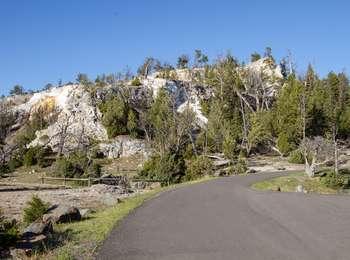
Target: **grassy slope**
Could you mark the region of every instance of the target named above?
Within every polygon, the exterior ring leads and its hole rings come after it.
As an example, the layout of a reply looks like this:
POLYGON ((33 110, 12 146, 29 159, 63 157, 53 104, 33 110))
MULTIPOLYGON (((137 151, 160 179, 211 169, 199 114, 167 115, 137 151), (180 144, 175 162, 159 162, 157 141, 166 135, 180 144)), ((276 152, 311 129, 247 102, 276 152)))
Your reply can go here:
POLYGON ((88 219, 78 222, 56 225, 55 230, 57 233, 53 239, 55 242, 55 246, 60 245, 58 248, 48 248, 46 255, 40 255, 37 257, 44 259, 74 259, 76 255, 81 259, 92 259, 99 245, 105 240, 109 233, 118 222, 126 216, 133 210, 141 205, 145 201, 155 196, 161 192, 172 188, 204 181, 209 180, 214 178, 204 178, 199 180, 163 188, 159 188, 146 193, 134 196, 127 199, 117 205, 95 213, 91 215, 88 219))
POLYGON ((297 186, 302 184, 308 192, 312 192, 322 194, 334 194, 338 192, 337 190, 326 187, 320 182, 320 178, 316 177, 311 179, 307 177, 304 173, 298 173, 292 174, 287 176, 279 177, 264 181, 253 184, 252 187, 257 190, 276 190, 279 186, 282 192, 295 192, 297 186))

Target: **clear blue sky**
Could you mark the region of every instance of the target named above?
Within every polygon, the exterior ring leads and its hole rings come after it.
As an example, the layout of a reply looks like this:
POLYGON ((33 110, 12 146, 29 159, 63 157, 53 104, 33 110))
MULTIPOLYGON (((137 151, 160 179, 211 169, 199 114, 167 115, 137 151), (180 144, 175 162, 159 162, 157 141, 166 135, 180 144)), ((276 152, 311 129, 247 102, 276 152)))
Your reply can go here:
POLYGON ((64 82, 74 80, 78 72, 86 73, 93 78, 98 74, 121 71, 128 64, 134 71, 146 56, 154 56, 164 61, 175 62, 177 56, 183 53, 191 53, 195 49, 201 49, 212 58, 229 50, 238 58, 247 61, 251 53, 255 51, 263 52, 266 46, 272 47, 274 55, 279 58, 287 54, 287 49, 291 50, 296 60, 299 71, 304 71, 310 61, 323 76, 330 70, 341 71, 350 67, 350 2, 345 0, 301 0, 287 1, 268 0, 262 1, 244 0, 217 0, 213 1, 197 0, 32 0, 0 0, 0 94, 7 94, 9 89, 16 84, 21 84, 27 89, 38 89, 49 83, 56 84, 60 78, 64 82))

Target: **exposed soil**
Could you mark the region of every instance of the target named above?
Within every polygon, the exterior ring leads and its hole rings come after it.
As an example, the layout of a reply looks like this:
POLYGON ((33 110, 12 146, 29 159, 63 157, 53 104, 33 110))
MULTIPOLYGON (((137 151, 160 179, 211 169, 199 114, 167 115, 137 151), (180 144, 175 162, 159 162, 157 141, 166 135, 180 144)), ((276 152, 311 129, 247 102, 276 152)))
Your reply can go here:
POLYGON ((89 188, 73 189, 42 190, 32 190, 10 191, 0 191, 0 205, 3 210, 5 215, 12 218, 21 219, 22 211, 25 208, 27 200, 28 202, 34 194, 38 195, 43 200, 50 203, 52 205, 59 204, 63 204, 77 207, 81 209, 84 208, 95 209, 111 205, 118 202, 118 200, 133 194, 122 194, 120 190, 114 190, 106 185, 98 185, 94 185, 89 188))

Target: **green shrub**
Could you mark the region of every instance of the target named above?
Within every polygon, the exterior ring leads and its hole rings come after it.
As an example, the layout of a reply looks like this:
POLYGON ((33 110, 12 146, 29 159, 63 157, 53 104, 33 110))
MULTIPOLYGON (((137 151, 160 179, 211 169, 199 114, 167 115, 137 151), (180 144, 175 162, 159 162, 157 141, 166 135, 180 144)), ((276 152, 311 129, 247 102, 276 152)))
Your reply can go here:
POLYGON ((327 187, 330 188, 336 189, 344 187, 345 181, 345 179, 343 175, 337 174, 333 171, 329 171, 322 177, 321 178, 321 183, 327 187))
POLYGON ((38 149, 35 147, 30 147, 24 155, 23 160, 23 165, 27 167, 31 166, 36 164, 37 162, 38 149))
POLYGON ((58 158, 55 167, 56 171, 56 175, 69 178, 90 177, 99 177, 101 174, 101 166, 95 163, 87 157, 84 153, 80 152, 76 152, 67 156, 58 158))
POLYGON ((118 97, 109 100, 103 103, 99 107, 103 115, 102 120, 102 122, 106 129, 109 138, 112 138, 122 134, 127 134, 128 132, 126 125, 127 127, 127 114, 128 110, 127 107, 122 98, 118 97))
POLYGON ((192 160, 188 161, 188 163, 186 171, 186 180, 194 180, 199 178, 203 176, 208 176, 213 175, 214 172, 213 167, 213 162, 206 156, 202 155, 197 157, 192 160))
POLYGON ((51 147, 41 147, 38 151, 36 158, 37 158, 37 163, 40 167, 44 168, 52 165, 52 159, 46 158, 51 155, 52 155, 53 151, 52 151, 51 147))
POLYGON ((105 158, 105 154, 104 156, 103 152, 100 151, 99 147, 94 147, 90 149, 89 152, 89 156, 94 159, 101 159, 105 158))
POLYGON ((158 156, 152 156, 149 160, 145 162, 143 169, 140 171, 139 176, 140 178, 151 179, 160 181, 162 185, 166 185, 174 183, 180 183, 183 179, 185 172, 186 168, 184 159, 183 159, 182 155, 171 153, 169 152, 162 157, 158 156))
POLYGON ((139 78, 137 77, 136 77, 132 80, 131 85, 134 86, 141 86, 142 84, 139 78))
POLYGON ((10 172, 10 170, 8 164, 4 163, 1 163, 0 166, 0 177, 1 177, 6 174, 10 172))
POLYGON ((50 165, 51 165, 51 161, 44 158, 52 154, 52 151, 50 147, 44 147, 36 146, 34 147, 30 147, 26 152, 23 157, 23 165, 27 167, 38 164, 41 167, 46 167, 50 165))
POLYGON ((14 220, 10 221, 6 219, 3 215, 1 208, 0 209, 0 246, 6 248, 13 245, 16 241, 19 235, 18 226, 16 221, 14 220))
POLYGON ((27 202, 27 206, 23 211, 23 220, 25 224, 29 224, 35 221, 40 218, 47 212, 49 208, 49 204, 42 201, 37 195, 33 195, 30 201, 27 202))
POLYGON ((247 164, 245 159, 241 158, 238 159, 238 160, 233 166, 229 167, 228 172, 229 175, 233 175, 244 174, 248 169, 247 164))
POLYGON ((289 139, 287 135, 283 132, 279 134, 277 141, 277 146, 280 151, 283 155, 287 155, 288 153, 294 149, 295 149, 295 145, 289 141, 289 139))
POLYGON ((72 162, 70 162, 68 158, 64 157, 61 157, 56 160, 55 169, 56 175, 63 177, 74 177, 74 166, 72 162))
POLYGON ((233 160, 235 157, 236 159, 239 152, 239 149, 238 149, 236 140, 229 135, 227 135, 224 140, 223 143, 223 152, 226 158, 233 160))
POLYGON ((88 166, 87 171, 84 173, 89 177, 96 178, 101 176, 102 171, 102 167, 101 165, 96 163, 92 163, 92 164, 88 166))
POLYGON ((193 148, 193 145, 192 144, 188 144, 184 149, 183 154, 184 159, 189 160, 191 160, 195 155, 193 148))
POLYGON ((135 112, 131 109, 130 108, 128 113, 127 120, 127 129, 129 133, 132 137, 137 137, 137 126, 138 128, 137 121, 137 117, 135 112))
POLYGON ((18 157, 16 155, 12 157, 11 158, 8 163, 8 167, 10 172, 12 172, 17 168, 23 165, 23 163, 22 159, 18 157))
POLYGON ((292 151, 289 156, 288 161, 288 162, 298 164, 304 164, 305 162, 304 156, 301 150, 299 149, 292 151))

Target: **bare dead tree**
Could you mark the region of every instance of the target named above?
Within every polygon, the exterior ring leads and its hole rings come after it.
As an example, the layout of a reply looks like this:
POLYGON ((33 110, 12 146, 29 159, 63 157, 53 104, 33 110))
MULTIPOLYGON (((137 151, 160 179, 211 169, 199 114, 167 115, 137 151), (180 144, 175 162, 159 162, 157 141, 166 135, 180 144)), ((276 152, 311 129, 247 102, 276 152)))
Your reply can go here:
POLYGON ((332 156, 333 146, 332 148, 332 143, 322 137, 318 136, 311 139, 312 138, 305 138, 302 144, 301 145, 304 152, 305 166, 305 171, 307 175, 311 178, 314 177, 318 167, 327 163, 332 156))
POLYGON ((59 125, 58 133, 57 134, 59 139, 58 150, 58 156, 61 156, 63 152, 67 136, 68 136, 68 129, 71 124, 73 121, 73 114, 64 114, 62 117, 61 122, 59 125))
POLYGON ((9 133, 11 129, 12 125, 14 125, 16 120, 14 113, 8 108, 8 105, 2 102, 0 102, 0 144, 4 142, 5 139, 9 133))
POLYGON ((149 57, 145 58, 144 62, 138 69, 138 74, 146 78, 150 73, 154 71, 161 66, 159 61, 156 59, 152 57, 149 57))

